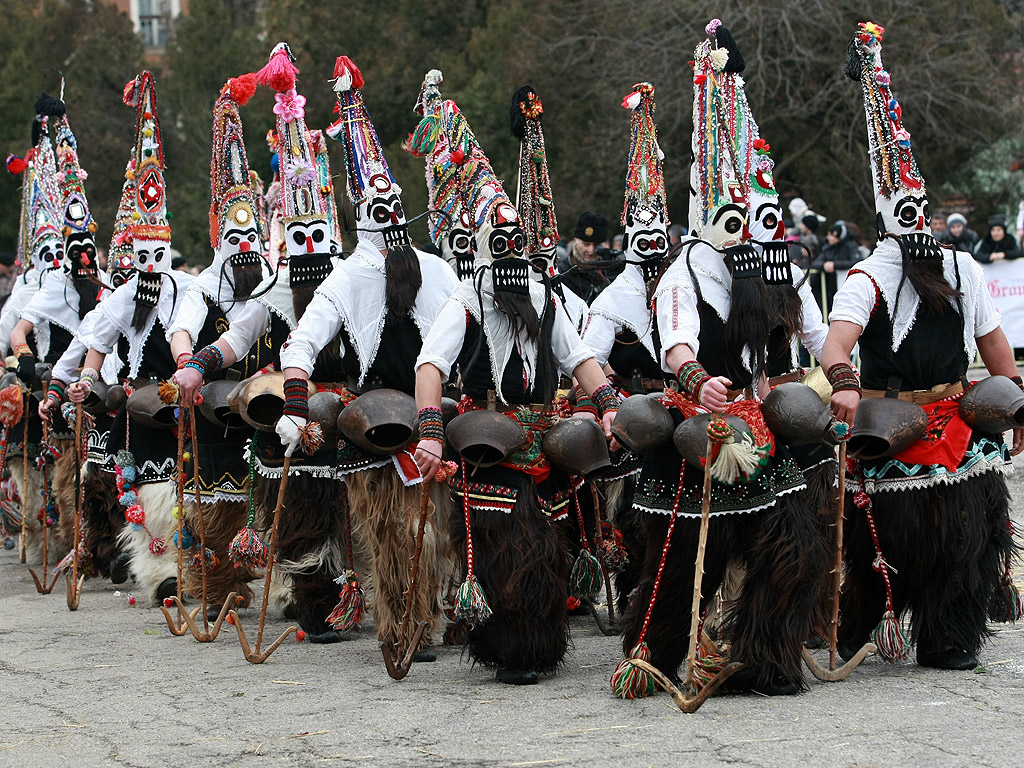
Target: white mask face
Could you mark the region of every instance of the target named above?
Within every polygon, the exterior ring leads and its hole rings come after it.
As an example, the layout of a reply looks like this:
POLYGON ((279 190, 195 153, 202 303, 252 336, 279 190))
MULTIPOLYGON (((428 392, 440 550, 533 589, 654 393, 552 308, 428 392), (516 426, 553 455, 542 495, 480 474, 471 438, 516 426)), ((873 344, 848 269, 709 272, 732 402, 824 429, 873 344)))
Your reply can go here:
POLYGON ((64 241, 54 230, 52 235, 48 234, 38 239, 34 244, 33 263, 37 271, 44 271, 61 267, 64 256, 64 241))
POLYGON ((240 204, 230 211, 223 224, 217 251, 218 259, 229 260, 234 257, 249 254, 256 256, 262 255, 262 242, 258 236, 255 217, 248 205, 240 204))
POLYGON ((170 271, 171 265, 170 242, 162 240, 148 240, 137 238, 133 239, 134 266, 141 273, 165 273, 170 271))
POLYGON ((746 206, 734 203, 728 203, 717 208, 704 228, 703 239, 711 243, 716 249, 720 250, 741 244, 749 234, 746 230, 748 212, 746 206))
POLYGON ((785 226, 783 222, 782 209, 777 197, 764 197, 751 193, 750 200, 752 217, 749 227, 751 238, 760 241, 770 241, 783 239, 785 235, 785 226))
POLYGON ((381 173, 371 177, 370 181, 371 195, 357 206, 355 211, 359 236, 365 238, 383 251, 410 244, 404 210, 400 195, 401 189, 393 183, 387 174, 381 173))
POLYGON ((474 257, 472 244, 473 240, 472 225, 467 215, 463 212, 458 223, 449 229, 442 243, 442 257, 452 265, 461 279, 472 274, 474 257))
POLYGON ((332 252, 331 233, 327 220, 321 219, 291 221, 285 225, 285 237, 288 255, 300 257, 313 254, 323 254, 332 252))
POLYGON ((880 197, 876 198, 885 233, 899 235, 917 233, 931 234, 931 217, 929 201, 926 196, 905 195, 897 199, 890 200, 880 197))
POLYGON ((630 261, 655 259, 659 260, 667 256, 668 248, 667 223, 664 209, 660 206, 650 207, 640 204, 631 203, 627 209, 623 242, 623 247, 630 261))

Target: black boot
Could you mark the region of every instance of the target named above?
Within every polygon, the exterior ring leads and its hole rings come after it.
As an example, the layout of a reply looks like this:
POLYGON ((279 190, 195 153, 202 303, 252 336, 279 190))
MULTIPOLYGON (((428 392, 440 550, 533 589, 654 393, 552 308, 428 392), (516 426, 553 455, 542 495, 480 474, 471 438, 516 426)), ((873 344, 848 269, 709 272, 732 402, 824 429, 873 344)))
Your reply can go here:
POLYGON ((926 651, 919 648, 917 655, 917 662, 920 666, 951 670, 971 670, 979 666, 979 662, 975 654, 961 649, 950 648, 939 651, 926 651))
POLYGON ((110 563, 110 579, 113 584, 118 585, 124 583, 129 577, 128 565, 131 557, 126 553, 118 553, 116 558, 110 563))
POLYGON ((498 667, 496 676, 498 681, 506 684, 515 685, 533 685, 539 683, 539 677, 537 672, 533 670, 511 669, 504 667, 498 667))
POLYGON ((166 599, 173 597, 177 595, 177 580, 173 577, 169 577, 161 582, 157 589, 156 596, 158 602, 161 603, 166 599))

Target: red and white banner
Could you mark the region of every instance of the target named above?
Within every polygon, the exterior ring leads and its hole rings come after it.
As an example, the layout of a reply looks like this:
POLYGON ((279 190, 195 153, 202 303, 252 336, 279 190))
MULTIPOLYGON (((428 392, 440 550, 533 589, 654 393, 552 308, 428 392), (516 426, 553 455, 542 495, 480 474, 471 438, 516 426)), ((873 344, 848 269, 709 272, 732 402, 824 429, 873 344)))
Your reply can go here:
POLYGON ((1009 261, 999 261, 983 265, 986 280, 997 310, 1002 314, 1002 327, 1012 347, 1024 347, 1024 259, 1009 261))

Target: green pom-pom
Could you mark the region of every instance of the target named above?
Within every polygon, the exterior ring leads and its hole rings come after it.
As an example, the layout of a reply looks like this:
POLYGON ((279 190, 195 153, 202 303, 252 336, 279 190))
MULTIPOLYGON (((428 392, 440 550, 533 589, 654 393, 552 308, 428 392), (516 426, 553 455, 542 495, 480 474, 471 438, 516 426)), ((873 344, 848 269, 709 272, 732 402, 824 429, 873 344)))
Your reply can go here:
POLYGON ((899 621, 891 611, 886 611, 881 621, 871 634, 872 641, 877 647, 879 655, 884 659, 891 662, 906 659, 908 652, 908 640, 899 621))

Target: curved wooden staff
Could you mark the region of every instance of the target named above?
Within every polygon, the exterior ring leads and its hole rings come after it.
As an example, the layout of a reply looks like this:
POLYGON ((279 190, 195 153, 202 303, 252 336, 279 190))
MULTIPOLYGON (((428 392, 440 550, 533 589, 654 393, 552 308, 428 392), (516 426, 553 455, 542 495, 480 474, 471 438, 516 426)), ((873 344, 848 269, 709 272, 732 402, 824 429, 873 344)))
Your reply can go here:
POLYGON ((178 414, 177 454, 176 473, 177 510, 177 592, 174 597, 166 599, 163 604, 159 606, 164 616, 171 634, 175 636, 183 636, 189 629, 187 623, 189 619, 194 619, 200 609, 196 607, 190 615, 182 604, 183 547, 184 493, 184 441, 185 425, 184 412, 179 403, 178 414), (178 616, 176 623, 168 609, 173 605, 177 607, 178 616))
POLYGON ((236 610, 231 609, 229 613, 230 621, 236 628, 246 661, 256 664, 263 663, 281 644, 288 636, 299 629, 295 626, 289 626, 266 650, 261 650, 271 586, 272 571, 275 559, 278 531, 291 464, 291 456, 285 456, 273 518, 266 571, 264 589, 255 647, 251 647, 249 643, 236 610))
MULTIPOLYGON (((43 548, 42 581, 37 575, 33 569, 29 567, 29 572, 34 581, 38 594, 50 594, 57 583, 59 573, 54 575, 53 580, 48 586, 46 582, 49 576, 48 571, 48 518, 47 511, 49 499, 48 488, 49 473, 47 463, 44 458, 42 471, 43 481, 43 548)), ((49 421, 43 418, 43 445, 49 445, 49 421)), ((40 453, 42 454, 42 447, 40 453)))
POLYGON ((82 494, 81 466, 82 462, 81 439, 81 428, 83 416, 83 408, 82 403, 76 403, 74 431, 75 493, 76 503, 72 563, 72 572, 66 576, 66 600, 68 609, 75 612, 79 607, 84 576, 79 574, 79 552, 81 544, 82 494))
POLYGON ((410 670, 420 642, 429 622, 421 621, 416 627, 411 638, 407 639, 406 635, 415 598, 415 592, 421 556, 425 525, 429 507, 429 479, 424 478, 421 490, 421 500, 414 556, 413 555, 409 586, 406 596, 406 603, 399 635, 399 642, 397 648, 392 641, 381 641, 380 645, 389 676, 396 680, 402 680, 410 670))
POLYGON ((590 611, 601 633, 606 636, 612 636, 620 634, 620 630, 616 624, 616 619, 614 611, 614 596, 611 585, 610 573, 604 556, 603 543, 602 511, 599 493, 595 484, 592 480, 590 483, 595 520, 595 547, 605 586, 608 617, 607 624, 602 620, 592 600, 590 604, 590 611))
POLYGON ((30 394, 26 389, 24 397, 23 416, 23 439, 22 444, 23 458, 21 498, 22 515, 19 550, 20 563, 25 564, 27 560, 27 500, 28 458, 28 423, 29 419, 28 410, 30 403, 30 394))
POLYGON ((626 659, 629 663, 651 673, 663 688, 670 693, 679 709, 686 713, 695 713, 720 685, 742 667, 742 663, 732 662, 728 664, 698 692, 692 693, 700 619, 700 605, 704 563, 708 533, 712 482, 711 468, 714 444, 711 435, 712 425, 723 416, 714 413, 708 423, 708 437, 706 446, 700 532, 695 567, 693 599, 691 605, 691 620, 687 660, 687 669, 684 681, 685 694, 672 684, 668 677, 647 662, 637 659, 626 659))
POLYGON ((830 625, 829 669, 822 668, 814 658, 809 649, 803 647, 802 656, 810 672, 819 680, 833 682, 844 680, 869 654, 876 652, 877 648, 873 643, 867 643, 848 661, 837 669, 836 664, 836 656, 838 640, 838 625, 843 557, 842 559, 844 517, 847 443, 843 441, 839 446, 838 498, 836 505, 836 528, 834 562, 834 582, 832 614, 830 625))
MULTIPOLYGON (((200 528, 198 548, 200 558, 201 580, 201 601, 199 612, 204 617, 202 630, 195 620, 196 612, 188 613, 181 605, 180 596, 171 599, 177 601, 180 615, 195 639, 200 642, 211 642, 217 638, 230 609, 236 603, 237 593, 233 592, 227 595, 216 620, 211 629, 207 608, 207 563, 205 541, 205 520, 202 506, 198 457, 197 425, 193 403, 187 407, 192 431, 192 455, 194 486, 194 502, 200 528)), ((184 489, 182 480, 179 509, 183 509, 184 489)))

